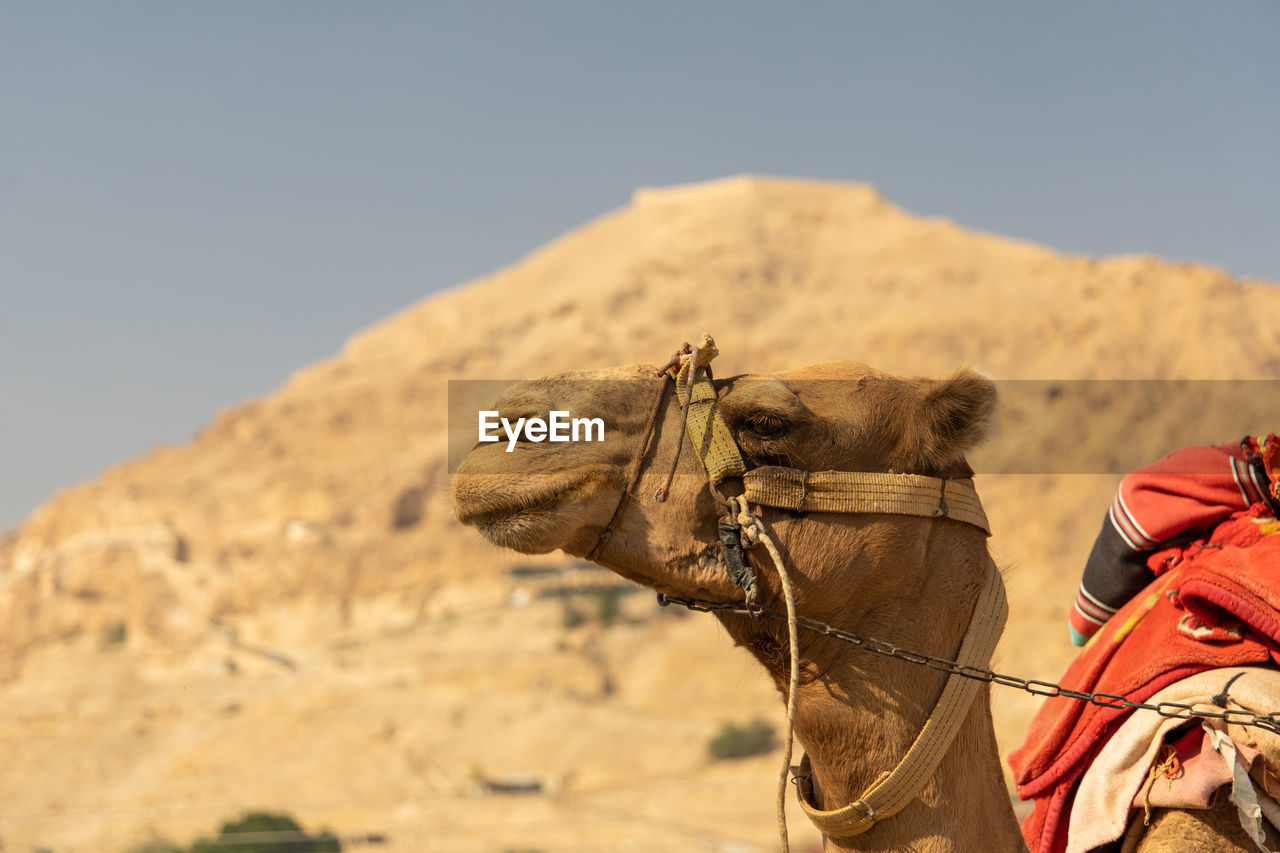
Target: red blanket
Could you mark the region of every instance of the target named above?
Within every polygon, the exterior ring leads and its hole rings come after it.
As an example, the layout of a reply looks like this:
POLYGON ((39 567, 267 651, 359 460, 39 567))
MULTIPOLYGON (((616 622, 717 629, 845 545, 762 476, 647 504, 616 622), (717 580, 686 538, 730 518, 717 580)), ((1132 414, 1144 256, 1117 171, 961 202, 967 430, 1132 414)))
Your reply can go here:
MULTIPOLYGON (((1060 683, 1073 689, 1107 693, 1141 702, 1172 682, 1205 669, 1280 660, 1280 534, 1280 525, 1261 503, 1221 524, 1208 540, 1156 553, 1150 563, 1159 577, 1113 616, 1070 666, 1060 683)), ((1050 697, 1033 720, 1025 743, 1008 758, 1022 799, 1035 801, 1034 810, 1022 826, 1030 850, 1049 853, 1065 850, 1067 821, 1075 784, 1108 737, 1132 711, 1050 697)))

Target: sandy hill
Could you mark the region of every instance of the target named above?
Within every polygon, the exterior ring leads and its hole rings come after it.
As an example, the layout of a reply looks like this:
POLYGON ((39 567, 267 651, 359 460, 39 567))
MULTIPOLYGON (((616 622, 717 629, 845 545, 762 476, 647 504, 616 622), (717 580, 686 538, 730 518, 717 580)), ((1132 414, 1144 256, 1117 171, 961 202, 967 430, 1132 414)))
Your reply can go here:
MULTIPOLYGON (((0 543, 0 742, 10 766, 0 777, 0 838, 15 849, 120 850, 156 832, 184 840, 247 807, 277 807, 346 835, 381 833, 385 849, 593 849, 629 838, 633 849, 771 849, 772 756, 725 764, 708 761, 705 744, 723 721, 779 716, 771 690, 705 619, 672 616, 581 567, 560 574, 561 559, 520 560, 484 545, 449 518, 445 434, 448 379, 517 378, 579 367, 662 360, 682 341, 712 330, 723 350, 721 375, 851 357, 897 372, 940 375, 968 362, 1001 379, 1280 379, 1280 289, 1202 266, 1143 257, 1079 258, 900 211, 869 187, 742 177, 636 193, 632 202, 486 278, 427 299, 351 339, 337 357, 302 371, 276 393, 224 412, 189 445, 161 449, 60 494, 0 543), (503 773, 536 777, 543 794, 497 800, 474 793, 503 773)), ((1014 394, 990 457, 1016 446, 1029 459, 1075 454, 1082 477, 1025 465, 979 481, 997 533, 992 547, 1009 570, 1013 615, 998 661, 1005 669, 1035 676, 1056 676, 1070 656, 1061 621, 1114 482, 1116 433, 1153 458, 1190 418, 1208 417, 1192 440, 1225 440, 1276 426, 1278 395, 1247 393, 1232 406, 1152 405, 1128 383, 1091 383, 1085 404, 1055 413, 1014 394)), ((998 724, 1007 750, 1034 709, 1030 697, 998 696, 998 724)))

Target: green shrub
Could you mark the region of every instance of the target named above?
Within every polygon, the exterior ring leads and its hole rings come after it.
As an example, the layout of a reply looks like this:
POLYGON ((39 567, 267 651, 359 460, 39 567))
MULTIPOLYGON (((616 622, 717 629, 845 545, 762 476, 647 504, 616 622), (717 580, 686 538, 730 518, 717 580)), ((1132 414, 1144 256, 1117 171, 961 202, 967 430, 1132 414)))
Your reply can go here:
POLYGON ((119 646, 126 642, 128 634, 128 627, 126 622, 121 621, 113 623, 103 632, 103 641, 106 646, 119 646))
POLYGON ((326 831, 313 836, 304 831, 293 819, 286 815, 255 812, 244 815, 240 820, 224 824, 216 839, 200 839, 191 847, 191 853, 340 853, 342 846, 336 837, 326 831))
POLYGON ((775 747, 775 739, 773 729, 769 723, 756 719, 743 728, 731 723, 725 723, 709 744, 709 751, 714 760, 720 760, 738 758, 768 753, 775 747))

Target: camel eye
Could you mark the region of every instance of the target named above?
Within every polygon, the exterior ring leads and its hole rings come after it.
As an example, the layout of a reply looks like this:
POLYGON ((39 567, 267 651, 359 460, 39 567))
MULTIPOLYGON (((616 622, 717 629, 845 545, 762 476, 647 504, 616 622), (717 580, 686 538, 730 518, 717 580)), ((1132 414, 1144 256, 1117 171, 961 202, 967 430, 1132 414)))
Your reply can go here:
POLYGON ((759 439, 766 440, 780 438, 789 431, 789 425, 775 418, 764 416, 759 416, 748 419, 746 426, 749 432, 759 439))

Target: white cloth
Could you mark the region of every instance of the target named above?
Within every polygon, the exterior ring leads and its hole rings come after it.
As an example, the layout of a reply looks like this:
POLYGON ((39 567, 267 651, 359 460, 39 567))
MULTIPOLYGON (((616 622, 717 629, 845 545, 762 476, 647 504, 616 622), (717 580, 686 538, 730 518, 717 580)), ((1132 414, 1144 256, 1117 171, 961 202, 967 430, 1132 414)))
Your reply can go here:
MULTIPOLYGON (((1135 710, 1113 735, 1082 777, 1072 808, 1068 830, 1067 853, 1081 853, 1122 836, 1128 823, 1133 799, 1142 786, 1165 736, 1186 721, 1163 717, 1151 711, 1135 710)), ((1175 702, 1220 713, 1222 709, 1212 704, 1212 699, 1236 673, 1246 673, 1229 687, 1229 707, 1259 713, 1280 709, 1280 670, 1271 667, 1249 666, 1209 670, 1170 684, 1146 701, 1150 703, 1175 702)), ((1271 799, 1255 791, 1246 771, 1241 770, 1232 744, 1229 757, 1224 751, 1225 745, 1219 750, 1234 768, 1237 790, 1232 797, 1242 812, 1242 825, 1254 835, 1258 824, 1244 821, 1245 810, 1253 817, 1274 807, 1274 800, 1262 806, 1259 801, 1271 799)), ((1215 721, 1205 727, 1221 732, 1219 737, 1231 745, 1231 738, 1255 745, 1271 763, 1280 758, 1280 736, 1255 727, 1225 726, 1215 721)), ((1222 740, 1214 740, 1215 749, 1222 740)))

